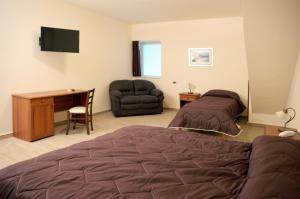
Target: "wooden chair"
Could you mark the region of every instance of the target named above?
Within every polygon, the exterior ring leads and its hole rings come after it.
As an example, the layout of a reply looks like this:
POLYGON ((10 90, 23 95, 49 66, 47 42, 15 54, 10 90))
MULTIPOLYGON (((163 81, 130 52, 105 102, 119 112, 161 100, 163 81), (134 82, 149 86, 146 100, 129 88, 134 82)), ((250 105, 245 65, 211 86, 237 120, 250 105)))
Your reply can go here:
POLYGON ((72 121, 74 123, 73 128, 74 130, 76 127, 76 123, 79 122, 84 123, 86 127, 88 136, 90 133, 89 123, 91 125, 91 129, 93 132, 93 123, 92 112, 93 100, 95 89, 91 89, 93 90, 89 90, 87 94, 85 106, 80 106, 74 107, 68 110, 67 115, 67 128, 66 135, 68 135, 70 129, 70 125, 72 121))

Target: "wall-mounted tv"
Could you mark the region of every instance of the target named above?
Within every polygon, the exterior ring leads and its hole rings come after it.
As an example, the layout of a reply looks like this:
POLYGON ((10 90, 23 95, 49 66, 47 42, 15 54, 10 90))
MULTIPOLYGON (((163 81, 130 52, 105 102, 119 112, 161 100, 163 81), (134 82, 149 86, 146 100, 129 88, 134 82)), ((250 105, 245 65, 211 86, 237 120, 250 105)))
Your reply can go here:
POLYGON ((62 29, 58 28, 44 27, 42 25, 41 30, 41 34, 40 41, 41 51, 63 52, 79 53, 79 32, 78 30, 74 30, 62 29))

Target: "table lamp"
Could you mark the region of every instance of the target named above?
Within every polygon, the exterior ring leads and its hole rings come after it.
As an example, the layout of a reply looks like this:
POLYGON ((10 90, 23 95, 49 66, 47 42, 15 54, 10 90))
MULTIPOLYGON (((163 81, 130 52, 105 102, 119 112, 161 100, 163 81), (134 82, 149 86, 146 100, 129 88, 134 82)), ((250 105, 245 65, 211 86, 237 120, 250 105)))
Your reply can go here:
POLYGON ((189 91, 188 94, 193 94, 193 90, 197 87, 191 83, 188 83, 188 87, 189 91))
POLYGON ((279 132, 280 131, 282 132, 287 130, 287 124, 292 121, 295 117, 296 116, 296 112, 294 108, 288 107, 290 108, 286 108, 280 111, 276 112, 276 116, 282 119, 285 119, 287 115, 290 118, 284 123, 284 127, 283 128, 279 128, 279 132))

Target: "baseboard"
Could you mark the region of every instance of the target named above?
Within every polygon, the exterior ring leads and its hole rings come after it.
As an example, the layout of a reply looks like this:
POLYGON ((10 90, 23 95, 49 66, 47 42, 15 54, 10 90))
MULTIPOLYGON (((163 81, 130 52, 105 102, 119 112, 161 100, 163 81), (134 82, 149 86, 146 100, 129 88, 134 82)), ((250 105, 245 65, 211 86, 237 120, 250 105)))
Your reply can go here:
POLYGON ((8 132, 4 133, 1 133, 0 136, 0 140, 3 139, 8 138, 13 136, 13 132, 8 132))
MULTIPOLYGON (((64 121, 59 121, 54 123, 55 128, 57 126, 66 125, 67 124, 67 120, 62 120, 64 121)), ((94 116, 107 112, 110 112, 112 110, 103 110, 101 111, 97 111, 93 113, 93 117, 94 116)))
POLYGON ((170 110, 177 111, 180 109, 176 108, 173 108, 165 107, 162 109, 166 110, 170 110))
POLYGON ((281 126, 282 124, 282 122, 280 118, 279 118, 274 114, 269 114, 255 113, 251 113, 249 116, 249 121, 247 122, 254 124, 259 125, 270 125, 281 126))
POLYGON ((97 115, 108 112, 112 112, 111 111, 110 109, 106 109, 108 110, 97 111, 93 113, 93 115, 97 115))
POLYGON ((263 128, 267 125, 265 124, 261 124, 255 123, 247 122, 247 125, 250 126, 257 127, 261 127, 263 128))
MULTIPOLYGON (((68 124, 67 123, 67 120, 62 120, 64 121, 59 121, 54 123, 55 126, 59 126, 68 124)), ((93 113, 94 116, 108 112, 112 111, 110 109, 108 110, 98 111, 93 113)), ((180 109, 174 108, 172 108, 164 107, 164 110, 168 110, 177 111, 180 109)))

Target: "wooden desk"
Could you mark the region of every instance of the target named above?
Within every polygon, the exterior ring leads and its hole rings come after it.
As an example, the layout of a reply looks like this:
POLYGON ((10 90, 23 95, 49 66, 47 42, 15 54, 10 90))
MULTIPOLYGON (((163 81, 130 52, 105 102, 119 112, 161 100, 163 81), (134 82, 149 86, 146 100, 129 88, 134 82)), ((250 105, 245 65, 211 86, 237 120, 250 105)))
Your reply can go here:
POLYGON ((200 98, 201 96, 201 94, 199 93, 190 93, 184 92, 186 93, 181 93, 179 94, 180 100, 180 108, 184 106, 184 105, 188 103, 196 100, 200 98))
POLYGON ((58 112, 67 110, 75 106, 85 106, 87 91, 81 90, 68 91, 66 90, 60 90, 56 91, 39 92, 31 93, 16 94, 12 95, 13 99, 13 135, 18 138, 28 141, 33 141, 54 135, 54 112, 58 112))

